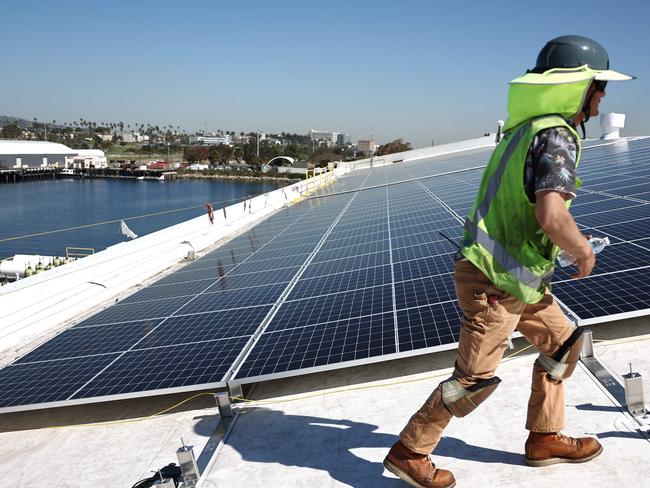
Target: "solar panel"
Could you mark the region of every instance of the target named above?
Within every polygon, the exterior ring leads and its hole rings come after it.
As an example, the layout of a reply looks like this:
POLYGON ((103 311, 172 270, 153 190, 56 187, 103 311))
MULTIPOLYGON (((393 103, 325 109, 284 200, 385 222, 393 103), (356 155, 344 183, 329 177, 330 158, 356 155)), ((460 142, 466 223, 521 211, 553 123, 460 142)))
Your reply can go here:
MULTIPOLYGON (((425 176, 417 182, 408 182, 387 187, 385 207, 391 237, 385 237, 386 244, 379 248, 374 238, 386 236, 375 214, 381 213, 382 198, 380 190, 370 190, 376 194, 370 234, 362 224, 357 233, 364 242, 353 239, 346 246, 336 247, 326 242, 312 261, 317 263, 324 256, 329 263, 354 261, 354 256, 373 256, 382 253, 384 266, 387 248, 393 280, 393 311, 396 328, 396 349, 381 358, 386 359, 451 347, 458 341, 460 312, 456 303, 452 276, 455 247, 449 240, 458 242, 462 234, 461 221, 470 209, 482 175, 482 169, 469 169, 460 175, 455 173, 426 178, 430 174, 441 173, 443 168, 422 162, 409 165, 375 168, 373 178, 366 182, 367 187, 385 182, 406 181, 425 176)), ((650 171, 640 171, 640 166, 650 163, 650 140, 631 141, 624 150, 615 145, 596 146, 585 150, 580 171, 583 181, 589 181, 590 176, 598 177, 597 190, 587 184, 581 192, 575 210, 576 219, 584 231, 596 235, 610 235, 613 243, 600 257, 592 278, 593 293, 588 282, 571 280, 572 269, 563 269, 558 272, 553 289, 572 315, 583 322, 587 319, 602 320, 612 314, 649 313, 642 300, 632 298, 634 287, 643 294, 647 286, 640 281, 644 273, 650 271, 650 250, 643 238, 650 237, 649 202, 628 195, 647 193, 650 171), (599 295, 608 284, 617 297, 604 301, 599 295), (617 289, 626 283, 622 277, 630 278, 624 294, 617 289), (577 300, 571 300, 566 292, 576 294, 577 300)), ((338 363, 333 357, 315 364, 288 361, 282 351, 279 331, 286 337, 306 323, 318 323, 320 317, 332 318, 332 313, 340 314, 336 307, 346 308, 343 319, 322 324, 338 324, 349 319, 349 314, 376 313, 367 306, 355 311, 353 304, 319 297, 312 311, 307 300, 301 303, 290 301, 283 302, 276 315, 235 375, 235 382, 246 382, 367 362, 350 357, 338 363)), ((468 168, 477 166, 477 158, 486 157, 486 152, 476 155, 468 162, 462 155, 453 162, 468 168)), ((302 333, 303 348, 315 347, 316 339, 307 340, 302 333)), ((362 267, 354 272, 366 276, 369 271, 362 267)), ((386 274, 382 274, 379 288, 384 286, 386 274)), ((369 288, 352 291, 357 295, 369 288)))
MULTIPOLYGON (((462 235, 462 221, 472 205, 490 149, 483 149, 435 158, 356 171, 317 193, 324 198, 307 200, 279 212, 209 254, 81 322, 0 371, 0 411, 57 405, 223 386, 228 382, 243 383, 401 357, 454 347, 458 339, 460 319, 452 277, 456 244, 462 235)), ((592 277, 572 281, 572 268, 558 270, 552 290, 577 321, 583 324, 650 312, 642 298, 647 295, 650 263, 650 139, 610 145, 588 144, 578 173, 585 182, 572 209, 583 232, 609 236, 613 244, 600 255, 592 277)))
POLYGON ((553 292, 580 324, 584 325, 650 313, 650 308, 641 298, 648 289, 643 276, 650 276, 650 248, 646 239, 650 238, 650 202, 644 194, 650 189, 650 139, 643 139, 619 144, 606 145, 594 148, 584 154, 584 160, 579 169, 584 185, 579 192, 573 212, 583 233, 598 236, 608 236, 612 244, 598 256, 596 266, 591 276, 580 280, 572 280, 569 276, 576 271, 571 268, 556 271, 553 292))

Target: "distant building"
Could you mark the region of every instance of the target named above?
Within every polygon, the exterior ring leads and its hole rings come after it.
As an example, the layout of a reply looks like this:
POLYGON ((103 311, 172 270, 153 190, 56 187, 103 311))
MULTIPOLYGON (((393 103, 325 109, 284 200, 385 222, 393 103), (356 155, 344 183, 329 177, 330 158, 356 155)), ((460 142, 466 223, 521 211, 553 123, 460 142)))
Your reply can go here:
POLYGON ((116 132, 116 134, 117 138, 126 143, 133 143, 138 142, 136 138, 135 133, 122 131, 123 132, 116 132))
POLYGON ((311 129, 309 135, 311 140, 320 144, 324 144, 330 147, 336 145, 338 133, 337 132, 323 131, 311 129))
POLYGON ((327 131, 323 131, 311 129, 308 135, 312 141, 318 142, 320 144, 324 144, 328 147, 339 146, 344 146, 350 142, 350 138, 347 134, 336 132, 327 131))
POLYGON ((150 139, 148 135, 142 134, 138 132, 132 131, 119 131, 114 134, 106 135, 100 135, 101 140, 112 140, 114 136, 126 143, 133 143, 148 142, 150 139))
POLYGON ((47 167, 64 167, 66 158, 77 155, 77 151, 61 144, 43 141, 1 140, 0 141, 0 169, 24 168, 47 167))
POLYGON ((66 158, 65 163, 66 167, 84 169, 88 169, 92 167, 97 168, 108 168, 108 161, 103 151, 96 149, 75 149, 76 154, 74 156, 66 158))
POLYGON ((351 143, 351 140, 349 135, 342 133, 338 133, 336 142, 337 146, 342 147, 346 145, 351 143))
POLYGON ((169 164, 165 161, 157 161, 147 165, 147 169, 152 170, 165 170, 169 169, 169 164))
POLYGON ((231 136, 228 134, 221 136, 193 136, 189 139, 190 144, 200 144, 208 146, 212 146, 221 145, 221 144, 231 146, 231 136))
POLYGON ((207 170, 211 167, 207 164, 201 163, 193 163, 186 167, 187 169, 195 171, 202 171, 207 170))
POLYGON ((375 153, 377 147, 373 140, 359 140, 357 143, 357 150, 359 153, 368 154, 374 154, 374 151, 375 153))
POLYGON ((271 145, 282 145, 282 141, 281 140, 270 137, 265 137, 263 141, 261 140, 264 144, 271 145))

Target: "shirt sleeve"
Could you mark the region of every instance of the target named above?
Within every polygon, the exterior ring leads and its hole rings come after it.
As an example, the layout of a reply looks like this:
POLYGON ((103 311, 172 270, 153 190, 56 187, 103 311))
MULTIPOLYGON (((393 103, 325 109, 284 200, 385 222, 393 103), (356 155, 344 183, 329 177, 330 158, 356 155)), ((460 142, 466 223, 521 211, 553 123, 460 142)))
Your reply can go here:
POLYGON ((572 199, 576 197, 576 167, 577 142, 573 134, 564 127, 554 127, 539 132, 534 139, 529 151, 526 177, 530 179, 526 185, 529 190, 529 196, 534 202, 534 194, 543 191, 556 191, 564 193, 567 197, 572 199))

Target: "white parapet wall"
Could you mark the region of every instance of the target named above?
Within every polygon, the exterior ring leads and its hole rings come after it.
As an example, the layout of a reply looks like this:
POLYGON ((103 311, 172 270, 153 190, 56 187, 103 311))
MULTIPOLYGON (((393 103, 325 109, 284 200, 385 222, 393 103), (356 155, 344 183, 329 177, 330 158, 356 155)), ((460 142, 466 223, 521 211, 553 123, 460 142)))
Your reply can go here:
POLYGON ((421 160, 468 150, 496 146, 496 137, 493 133, 489 135, 479 138, 416 149, 408 151, 379 156, 372 157, 349 162, 339 162, 337 166, 345 172, 372 167, 376 167, 395 163, 421 160))
POLYGON ((214 224, 204 215, 127 242, 120 243, 92 255, 4 286, 0 290, 0 366, 6 364, 55 333, 66 328, 97 309, 133 292, 162 273, 177 266, 185 260, 192 251, 199 254, 213 248, 215 244, 226 241, 271 215, 278 210, 299 200, 320 186, 328 183, 331 179, 315 177, 308 182, 304 180, 248 200, 245 208, 242 202, 226 207, 226 217, 220 208, 214 212, 214 224))

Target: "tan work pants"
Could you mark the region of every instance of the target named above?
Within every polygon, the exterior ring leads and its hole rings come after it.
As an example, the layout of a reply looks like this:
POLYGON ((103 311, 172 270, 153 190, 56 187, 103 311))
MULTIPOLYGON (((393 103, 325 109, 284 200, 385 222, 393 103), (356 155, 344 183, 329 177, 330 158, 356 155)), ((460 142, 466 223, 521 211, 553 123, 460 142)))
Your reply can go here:
MULTIPOLYGON (((479 380, 492 378, 507 346, 509 337, 516 329, 543 354, 553 355, 572 333, 574 328, 567 320, 549 292, 536 304, 527 304, 495 287, 482 272, 467 260, 460 260, 456 262, 454 277, 457 297, 463 312, 457 358, 453 375, 465 388, 471 386, 479 380)), ((562 430, 564 422, 563 382, 550 379, 545 370, 535 363, 532 376, 532 388, 528 406, 526 429, 536 432, 556 432, 562 430)), ((419 410, 412 417, 399 436, 401 440, 410 450, 424 454, 432 453, 452 415, 443 404, 441 391, 438 386, 419 410)))

